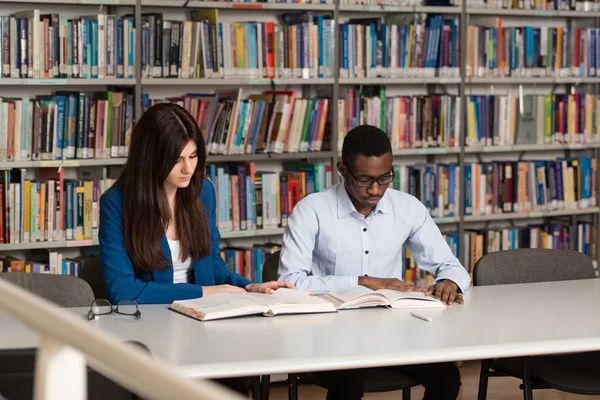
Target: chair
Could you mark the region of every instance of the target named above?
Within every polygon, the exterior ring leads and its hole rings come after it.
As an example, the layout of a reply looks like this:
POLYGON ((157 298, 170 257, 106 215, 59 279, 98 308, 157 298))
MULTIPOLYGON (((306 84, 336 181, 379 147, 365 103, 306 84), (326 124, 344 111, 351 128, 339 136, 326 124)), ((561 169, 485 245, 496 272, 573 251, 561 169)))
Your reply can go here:
MULTIPOLYGON (((411 396, 411 388, 420 384, 419 382, 398 371, 384 367, 382 368, 373 368, 364 370, 364 389, 365 393, 375 393, 402 390, 402 400, 410 400, 411 396)), ((268 257, 263 266, 263 282, 277 280, 278 276, 278 268, 280 257, 280 251, 276 251, 268 257)), ((297 386, 298 374, 288 374, 288 387, 289 399, 294 400, 298 399, 298 390, 297 386)), ((318 375, 313 373, 300 374, 301 379, 325 388, 324 382, 320 380, 318 375)), ((268 400, 269 396, 269 392, 270 376, 263 376, 261 384, 262 388, 261 400, 268 400)))
MULTIPOLYGON (((478 400, 486 399, 489 376, 513 376, 523 380, 522 388, 525 400, 533 398, 533 388, 551 388, 566 392, 588 395, 600 393, 600 351, 575 354, 509 358, 482 361, 480 377, 478 400)), ((584 254, 570 250, 532 249, 519 249, 490 253, 482 257, 474 266, 473 275, 474 286, 529 283, 597 278, 592 263, 584 254)))
POLYGON ((61 307, 90 307, 95 299, 94 294, 89 284, 82 279, 74 276, 64 275, 29 273, 17 272, 4 272, 0 274, 0 279, 4 279, 34 294, 44 298, 56 304, 61 307))
POLYGON ((83 263, 82 268, 80 272, 79 277, 84 280, 89 284, 93 291, 94 295, 96 299, 108 299, 107 294, 102 276, 102 267, 100 257, 95 257, 87 260, 83 263))
MULTIPOLYGON (((86 281, 74 276, 64 275, 9 272, 11 273, 0 273, 0 278, 8 281, 62 307, 90 307, 95 299, 92 289, 86 281)), ((29 399, 33 398, 33 377, 36 349, 0 350, 0 395, 9 400, 29 399)), ((99 399, 131 400, 138 399, 136 395, 93 370, 88 368, 88 399, 99 399)), ((130 342, 136 345, 148 351, 144 345, 138 342, 130 342)))
MULTIPOLYGON (((4 350, 0 351, 0 399, 5 398, 8 400, 29 400, 33 398, 34 386, 34 378, 36 351, 38 349, 32 348, 22 349, 4 350)), ((135 400, 140 399, 136 395, 105 377, 94 370, 88 367, 88 400, 102 400, 106 399, 117 400, 135 400)), ((130 342, 148 352, 147 347, 138 342, 130 342)))

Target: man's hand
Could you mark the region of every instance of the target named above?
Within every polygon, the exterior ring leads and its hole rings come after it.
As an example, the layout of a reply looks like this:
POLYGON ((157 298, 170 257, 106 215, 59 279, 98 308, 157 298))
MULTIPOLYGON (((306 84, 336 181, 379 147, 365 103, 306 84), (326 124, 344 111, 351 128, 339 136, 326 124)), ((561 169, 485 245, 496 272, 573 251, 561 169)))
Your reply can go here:
POLYGON ((431 295, 435 296, 439 300, 440 300, 446 305, 451 305, 455 302, 460 304, 464 304, 463 295, 457 292, 458 288, 457 284, 450 280, 444 279, 439 281, 434 285, 430 286, 425 295, 431 295))
POLYGON ((245 289, 248 292, 253 292, 269 294, 273 294, 277 289, 282 288, 286 288, 295 289, 295 286, 288 282, 275 281, 268 282, 259 284, 253 283, 246 286, 245 289))
POLYGON ((421 291, 423 290, 412 285, 404 282, 396 278, 379 278, 364 276, 358 277, 358 284, 364 286, 373 290, 387 289, 405 292, 421 291))

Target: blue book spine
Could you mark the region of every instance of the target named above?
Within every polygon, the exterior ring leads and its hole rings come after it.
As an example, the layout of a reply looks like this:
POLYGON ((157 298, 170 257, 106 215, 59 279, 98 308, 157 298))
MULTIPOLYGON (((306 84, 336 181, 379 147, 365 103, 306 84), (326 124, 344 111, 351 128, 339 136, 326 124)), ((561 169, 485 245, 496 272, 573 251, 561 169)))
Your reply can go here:
POLYGON ((342 65, 345 70, 349 72, 349 65, 348 61, 349 49, 349 44, 348 40, 349 30, 348 24, 344 24, 341 26, 342 30, 342 56, 343 54, 342 61, 342 65))
POLYGON ((264 251, 261 249, 257 249, 256 252, 256 278, 255 282, 258 283, 262 283, 262 268, 264 261, 264 251))
POLYGON ((315 17, 317 25, 318 33, 318 74, 319 78, 325 78, 324 49, 324 35, 323 18, 324 17, 320 16, 315 17))
POLYGON ((127 54, 129 70, 125 72, 128 78, 134 78, 134 49, 135 37, 134 39, 135 33, 133 28, 134 22, 133 18, 128 18, 129 22, 127 36, 129 41, 128 54, 127 54))
POLYGON ((67 78, 73 78, 73 67, 72 69, 73 63, 73 35, 72 28, 73 24, 71 20, 67 20, 67 37, 68 45, 66 46, 67 58, 67 78))
POLYGON ((455 175, 456 173, 455 168, 455 164, 448 164, 449 171, 448 176, 448 183, 449 187, 448 192, 449 212, 449 216, 455 216, 455 210, 454 212, 455 206, 454 202, 455 194, 455 187, 454 183, 456 178, 455 175))
POLYGON ((255 229, 255 207, 253 204, 253 197, 254 187, 251 180, 251 176, 245 176, 245 197, 246 213, 247 229, 251 230, 255 229))
MULTIPOLYGON (((586 201, 591 199, 592 191, 592 175, 591 158, 580 158, 579 162, 581 174, 581 180, 580 184, 581 190, 581 199, 586 201)), ((586 205, 589 207, 589 204, 586 205)))
POLYGON ((117 19, 116 35, 117 39, 116 44, 117 70, 116 75, 117 78, 124 78, 124 25, 122 19, 117 19))
POLYGON ((473 212, 472 207, 473 202, 471 197, 472 193, 472 170, 471 165, 465 165, 464 168, 465 186, 464 193, 464 197, 465 215, 472 215, 473 212))
POLYGON ((66 126, 66 111, 65 106, 66 101, 65 96, 60 96, 60 95, 56 97, 57 113, 57 122, 56 143, 55 150, 54 159, 59 160, 63 160, 63 151, 66 126))

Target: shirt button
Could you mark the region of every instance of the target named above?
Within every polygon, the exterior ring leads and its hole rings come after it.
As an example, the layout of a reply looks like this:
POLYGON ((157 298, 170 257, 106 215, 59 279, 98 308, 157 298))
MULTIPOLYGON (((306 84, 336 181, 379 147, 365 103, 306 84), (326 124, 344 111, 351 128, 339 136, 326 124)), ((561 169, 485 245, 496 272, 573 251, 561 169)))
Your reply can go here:
POLYGON ((368 249, 366 252, 365 250, 365 254, 369 254, 369 253, 368 249))
POLYGON ((363 232, 367 232, 367 228, 363 228, 363 232))

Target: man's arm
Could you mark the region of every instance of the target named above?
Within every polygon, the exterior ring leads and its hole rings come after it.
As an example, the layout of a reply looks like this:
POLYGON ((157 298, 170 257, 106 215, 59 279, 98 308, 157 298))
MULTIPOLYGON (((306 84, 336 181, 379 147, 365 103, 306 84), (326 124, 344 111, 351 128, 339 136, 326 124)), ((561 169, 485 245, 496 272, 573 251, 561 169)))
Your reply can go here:
POLYGON ((408 240, 408 247, 419 268, 431 273, 436 279, 436 283, 443 280, 450 280, 454 282, 462 292, 466 291, 470 284, 470 278, 467 272, 458 259, 455 257, 439 229, 430 216, 426 208, 421 202, 417 200, 412 208, 414 219, 414 225, 408 240))
POLYGON ((319 229, 319 221, 315 212, 310 206, 300 203, 294 207, 283 236, 283 244, 281 252, 278 274, 280 281, 287 281, 294 284, 297 288, 317 293, 326 292, 340 288, 357 285, 359 277, 353 276, 312 276, 312 268, 313 250, 315 249, 316 239, 319 229))

